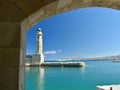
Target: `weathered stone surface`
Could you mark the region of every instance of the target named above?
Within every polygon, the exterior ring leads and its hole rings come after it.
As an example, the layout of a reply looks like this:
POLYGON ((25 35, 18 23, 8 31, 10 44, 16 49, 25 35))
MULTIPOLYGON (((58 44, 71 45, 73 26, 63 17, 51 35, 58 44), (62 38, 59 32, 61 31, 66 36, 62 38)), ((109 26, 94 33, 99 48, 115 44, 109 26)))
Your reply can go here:
POLYGON ((59 2, 57 8, 56 15, 57 13, 61 13, 69 10, 68 9, 68 8, 72 1, 73 0, 59 0, 59 2))
POLYGON ((30 23, 31 26, 33 26, 39 22, 41 20, 45 18, 45 7, 42 8, 28 17, 29 22, 27 23, 30 23))
POLYGON ((24 66, 25 65, 25 61, 26 57, 25 59, 26 55, 26 50, 22 48, 20 50, 20 66, 24 66))
MULTIPOLYGON (((25 19, 27 17, 36 12, 42 8, 46 6, 50 8, 47 8, 50 14, 47 14, 45 15, 49 17, 53 15, 53 12, 61 13, 59 11, 63 12, 69 9, 65 9, 69 7, 71 10, 82 7, 88 7, 93 5, 94 6, 100 6, 113 8, 118 9, 120 9, 119 2, 120 4, 120 0, 0 0, 0 11, 2 11, 2 13, 0 15, 0 21, 21 21, 25 19), (56 3, 54 2, 59 2, 59 3, 56 8, 56 3), (49 11, 53 6, 55 8, 51 10, 52 11, 49 11), (69 4, 71 4, 70 8, 69 5, 69 4)), ((54 14, 55 16, 55 13, 54 14)))
POLYGON ((58 5, 57 10, 64 8, 70 5, 72 1, 73 0, 59 0, 59 4, 58 5))
POLYGON ((58 1, 51 3, 45 6, 45 18, 47 18, 56 14, 57 7, 58 5, 58 1))
MULTIPOLYGON (((20 21, 26 17, 16 6, 12 1, 12 0, 0 0, 0 21, 16 21, 14 22, 19 21, 20 21)), ((13 0, 14 1, 16 0, 13 0)))
POLYGON ((24 86, 25 86, 24 82, 25 78, 25 61, 26 57, 25 59, 26 55, 26 52, 24 48, 20 48, 20 59, 19 72, 19 90, 24 90, 24 86))
POLYGON ((47 0, 47 5, 46 5, 38 10, 38 11, 29 16, 28 20, 31 25, 32 26, 33 26, 40 21, 40 20, 45 19, 57 14, 72 10, 80 8, 89 7, 97 7, 95 6, 102 7, 107 7, 116 9, 120 9, 120 0, 54 0, 56 1, 52 0, 50 2, 50 4, 47 0))
POLYGON ((21 35, 20 44, 20 59, 19 72, 19 90, 24 90, 24 86, 25 74, 25 66, 26 52, 26 33, 30 27, 30 24, 28 18, 25 19, 25 20, 21 22, 21 33, 20 37, 21 35))
POLYGON ((0 66, 5 67, 3 66, 10 67, 15 67, 19 66, 19 61, 20 53, 20 49, 17 47, 5 47, 4 49, 4 53, 3 53, 5 56, 1 62, 0 64, 2 64, 0 66), (6 64, 6 62, 7 62, 7 63, 6 64))
POLYGON ((93 0, 93 4, 94 6, 107 7, 116 9, 120 9, 120 5, 119 7, 120 3, 120 0, 93 0))
POLYGON ((18 84, 19 72, 19 68, 17 67, 0 67, 0 89, 3 90, 18 90, 18 84))
POLYGON ((69 5, 69 10, 77 9, 78 8, 89 7, 93 6, 92 3, 93 5, 93 0, 72 0, 72 2, 70 6, 69 5))
POLYGON ((31 14, 35 12, 44 6, 57 0, 0 0, 0 11, 2 11, 2 13, 0 15, 0 21, 21 21, 31 14))
POLYGON ((5 56, 4 52, 4 48, 2 46, 0 49, 0 60, 3 60, 5 56))
POLYGON ((0 89, 3 90, 18 90, 19 82, 18 83, 19 79, 19 73, 20 57, 20 23, 18 22, 0 22, 0 89))
POLYGON ((111 2, 109 0, 105 1, 107 0, 93 0, 93 5, 103 7, 107 7, 107 4, 111 2))
POLYGON ((20 38, 21 36, 20 43, 20 47, 24 49, 26 49, 26 33, 30 27, 30 24, 29 24, 27 19, 21 23, 21 27, 20 38))
POLYGON ((25 66, 20 66, 19 73, 19 90, 24 90, 25 86, 24 88, 25 84, 24 86, 25 74, 25 66))
POLYGON ((84 7, 89 7, 93 6, 93 0, 85 0, 82 2, 83 6, 84 7))
POLYGON ((18 22, 0 22, 0 47, 11 46, 20 46, 20 23, 18 22))
POLYGON ((24 19, 21 23, 21 30, 24 30, 21 32, 25 31, 26 33, 29 29, 30 27, 31 29, 31 25, 30 22, 28 18, 24 19))

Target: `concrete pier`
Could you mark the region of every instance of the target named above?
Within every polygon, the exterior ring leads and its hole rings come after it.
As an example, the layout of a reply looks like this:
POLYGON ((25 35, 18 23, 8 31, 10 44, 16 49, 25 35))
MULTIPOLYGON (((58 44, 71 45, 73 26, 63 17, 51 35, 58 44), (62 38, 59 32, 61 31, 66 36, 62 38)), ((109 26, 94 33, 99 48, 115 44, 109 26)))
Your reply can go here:
POLYGON ((97 90, 120 90, 120 85, 105 85, 103 86, 97 86, 97 90))
POLYGON ((34 63, 26 63, 26 67, 38 66, 47 67, 84 67, 85 65, 85 63, 83 62, 46 62, 42 64, 36 63, 32 64, 34 63))

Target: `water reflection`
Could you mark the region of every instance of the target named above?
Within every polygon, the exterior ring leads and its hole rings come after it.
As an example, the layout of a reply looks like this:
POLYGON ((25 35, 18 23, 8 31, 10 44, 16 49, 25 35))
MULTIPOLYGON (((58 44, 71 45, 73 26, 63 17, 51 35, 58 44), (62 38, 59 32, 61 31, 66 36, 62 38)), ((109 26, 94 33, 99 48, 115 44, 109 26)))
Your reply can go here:
POLYGON ((30 68, 32 67, 26 67, 25 70, 25 72, 29 72, 31 69, 30 68))
POLYGON ((81 68, 76 67, 72 68, 74 67, 61 67, 63 68, 57 67, 59 68, 55 67, 57 68, 53 67, 55 68, 49 67, 44 68, 36 67, 27 67, 26 70, 26 78, 25 82, 26 80, 25 90, 49 90, 47 89, 56 90, 56 89, 59 90, 64 89, 65 86, 70 86, 68 87, 72 88, 72 85, 77 81, 82 80, 80 79, 84 76, 85 72, 84 74, 85 70, 85 67, 79 67, 81 68), (74 79, 77 78, 77 79, 71 82, 70 83, 70 79, 72 79, 73 77, 74 79))
POLYGON ((40 69, 40 75, 39 78, 40 76, 38 83, 39 81, 39 86, 40 90, 44 90, 44 68, 40 68, 39 71, 40 69))
POLYGON ((85 72, 85 68, 87 67, 80 67, 80 73, 83 75, 85 72))
POLYGON ((25 80, 26 78, 25 83, 26 84, 25 87, 26 85, 25 90, 44 90, 44 68, 34 67, 29 68, 31 67, 27 67, 26 70, 26 75, 24 76, 26 76, 25 80))

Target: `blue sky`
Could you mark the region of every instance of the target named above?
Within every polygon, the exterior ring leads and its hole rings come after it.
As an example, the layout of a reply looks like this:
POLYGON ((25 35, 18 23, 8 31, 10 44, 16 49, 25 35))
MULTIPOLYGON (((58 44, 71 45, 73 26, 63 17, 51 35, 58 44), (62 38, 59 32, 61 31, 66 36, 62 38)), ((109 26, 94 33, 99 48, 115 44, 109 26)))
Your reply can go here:
POLYGON ((95 7, 97 8, 84 8, 71 11, 63 13, 39 22, 39 23, 30 29, 27 33, 26 53, 28 54, 32 54, 35 53, 36 35, 37 29, 38 27, 42 28, 43 36, 43 42, 44 48, 43 46, 44 51, 43 51, 45 55, 45 59, 56 59, 72 57, 97 57, 115 55, 120 55, 120 11, 112 9, 106 8, 101 8, 95 7))

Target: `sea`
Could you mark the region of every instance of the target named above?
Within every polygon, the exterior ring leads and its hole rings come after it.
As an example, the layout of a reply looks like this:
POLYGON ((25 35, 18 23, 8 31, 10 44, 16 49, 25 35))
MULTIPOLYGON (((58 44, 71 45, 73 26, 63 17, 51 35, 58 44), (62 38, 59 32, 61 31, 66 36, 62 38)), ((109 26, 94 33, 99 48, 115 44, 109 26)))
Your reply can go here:
MULTIPOLYGON (((86 66, 84 67, 43 67, 45 68, 37 67, 26 67, 25 72, 25 90, 96 90, 96 86, 106 85, 119 84, 120 84, 120 61, 116 62, 115 62, 111 60, 100 60, 102 61, 95 60, 93 61, 85 60, 81 62, 85 62, 86 66)), ((76 62, 82 61, 80 60, 76 60, 76 62)))

